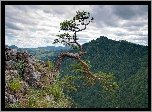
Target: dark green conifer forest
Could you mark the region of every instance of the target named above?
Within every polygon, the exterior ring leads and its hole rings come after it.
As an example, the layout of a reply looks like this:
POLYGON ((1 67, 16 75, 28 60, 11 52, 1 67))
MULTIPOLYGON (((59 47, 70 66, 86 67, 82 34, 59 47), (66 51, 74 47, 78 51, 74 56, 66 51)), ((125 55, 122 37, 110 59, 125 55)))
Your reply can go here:
MULTIPOLYGON (((88 87, 79 88, 76 92, 68 93, 70 97, 72 97, 76 104, 81 108, 148 108, 148 46, 136 45, 138 44, 131 43, 124 40, 120 41, 116 41, 108 39, 107 37, 101 36, 101 37, 97 39, 83 45, 83 51, 87 51, 87 55, 84 55, 84 59, 90 60, 91 67, 90 70, 94 72, 101 71, 107 73, 111 73, 115 76, 115 80, 118 84, 120 88, 116 91, 114 95, 109 95, 111 94, 103 91, 102 92, 102 88, 101 84, 96 83, 94 86, 88 87)), ((74 74, 71 68, 71 71, 70 68, 70 64, 74 61, 70 59, 65 59, 62 65, 61 66, 60 74, 63 76, 67 74, 74 74)))

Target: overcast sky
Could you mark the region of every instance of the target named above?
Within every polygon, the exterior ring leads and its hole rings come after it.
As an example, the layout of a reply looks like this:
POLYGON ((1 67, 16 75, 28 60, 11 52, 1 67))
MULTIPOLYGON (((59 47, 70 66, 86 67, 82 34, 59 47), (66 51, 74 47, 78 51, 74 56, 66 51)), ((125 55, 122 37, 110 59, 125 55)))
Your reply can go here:
MULTIPOLYGON (((72 20, 78 10, 83 11, 90 12, 90 16, 94 18, 94 22, 89 24, 86 29, 82 31, 77 33, 79 39, 78 41, 82 44, 88 42, 101 36, 105 36, 110 39, 117 40, 126 40, 138 44, 144 45, 148 45, 148 5, 67 5, 29 5, 6 5, 5 8, 5 45, 15 45, 21 48, 32 48, 46 46, 50 46, 55 45, 51 43, 56 39, 58 34, 64 33, 63 31, 59 32, 60 28, 60 22, 63 22, 65 20, 72 20)), ((74 33, 69 33, 72 34, 74 33)))

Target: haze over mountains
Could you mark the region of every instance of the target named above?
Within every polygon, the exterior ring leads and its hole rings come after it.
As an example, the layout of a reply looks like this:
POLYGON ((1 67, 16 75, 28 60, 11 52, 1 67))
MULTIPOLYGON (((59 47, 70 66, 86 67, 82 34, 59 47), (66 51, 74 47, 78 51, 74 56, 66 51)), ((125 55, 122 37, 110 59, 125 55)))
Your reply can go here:
MULTIPOLYGON (((47 47, 43 47, 31 48, 20 48, 23 49, 38 49, 51 50, 59 50, 64 49, 62 50, 68 49, 71 47, 65 46, 66 47, 60 46, 57 47, 53 46, 45 46, 47 47)), ((5 47, 9 47, 13 49, 20 49, 15 45, 10 45, 12 46, 5 45, 5 47)))

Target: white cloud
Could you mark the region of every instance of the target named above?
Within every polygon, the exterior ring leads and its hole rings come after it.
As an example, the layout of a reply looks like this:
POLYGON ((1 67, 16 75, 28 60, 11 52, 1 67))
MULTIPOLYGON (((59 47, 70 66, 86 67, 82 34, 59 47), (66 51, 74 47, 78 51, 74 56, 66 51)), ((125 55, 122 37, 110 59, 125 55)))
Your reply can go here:
MULTIPOLYGON (((146 6, 135 6, 135 8, 130 6, 121 7, 121 11, 119 11, 120 7, 119 6, 101 5, 100 6, 96 5, 40 5, 21 5, 23 6, 18 5, 14 6, 15 5, 7 5, 5 9, 5 38, 6 44, 11 45, 15 45, 19 47, 30 47, 49 46, 53 45, 52 43, 55 38, 57 38, 56 35, 59 34, 63 33, 63 31, 59 32, 60 28, 60 22, 63 22, 65 20, 69 20, 73 18, 78 10, 83 10, 91 13, 91 15, 95 18, 93 23, 90 23, 85 30, 82 31, 77 33, 78 38, 80 38, 79 42, 82 44, 86 42, 88 42, 93 39, 99 38, 101 36, 105 36, 111 39, 121 40, 125 40, 133 42, 140 44, 147 45, 148 43, 148 17, 147 13, 148 11, 146 6), (129 17, 126 17, 124 12, 122 11, 127 11, 131 14, 127 13, 129 17)), ((70 32, 71 36, 74 33, 70 32)))

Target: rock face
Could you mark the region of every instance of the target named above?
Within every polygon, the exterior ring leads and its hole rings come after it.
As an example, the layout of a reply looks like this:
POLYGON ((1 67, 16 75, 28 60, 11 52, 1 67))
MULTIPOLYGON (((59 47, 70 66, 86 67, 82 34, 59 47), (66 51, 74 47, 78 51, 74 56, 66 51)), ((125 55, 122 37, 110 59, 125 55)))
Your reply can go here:
POLYGON ((27 53, 27 51, 18 52, 16 49, 11 49, 7 47, 6 49, 5 47, 5 104, 6 102, 8 103, 12 105, 12 106, 16 104, 20 99, 20 95, 18 94, 13 94, 15 90, 14 88, 19 88, 17 89, 23 92, 23 94, 27 90, 29 86, 32 87, 37 88, 41 88, 45 87, 45 83, 41 82, 42 77, 46 76, 49 80, 51 82, 49 82, 50 84, 54 83, 53 75, 52 71, 48 69, 47 65, 42 61, 36 59, 31 55, 27 53), (18 82, 17 77, 19 77, 23 79, 23 81, 19 81, 19 83, 20 84, 16 85, 13 82, 14 81, 18 82), (14 87, 9 85, 11 82, 12 86, 14 84, 14 87), (20 89, 20 87, 22 87, 25 89, 20 89))

